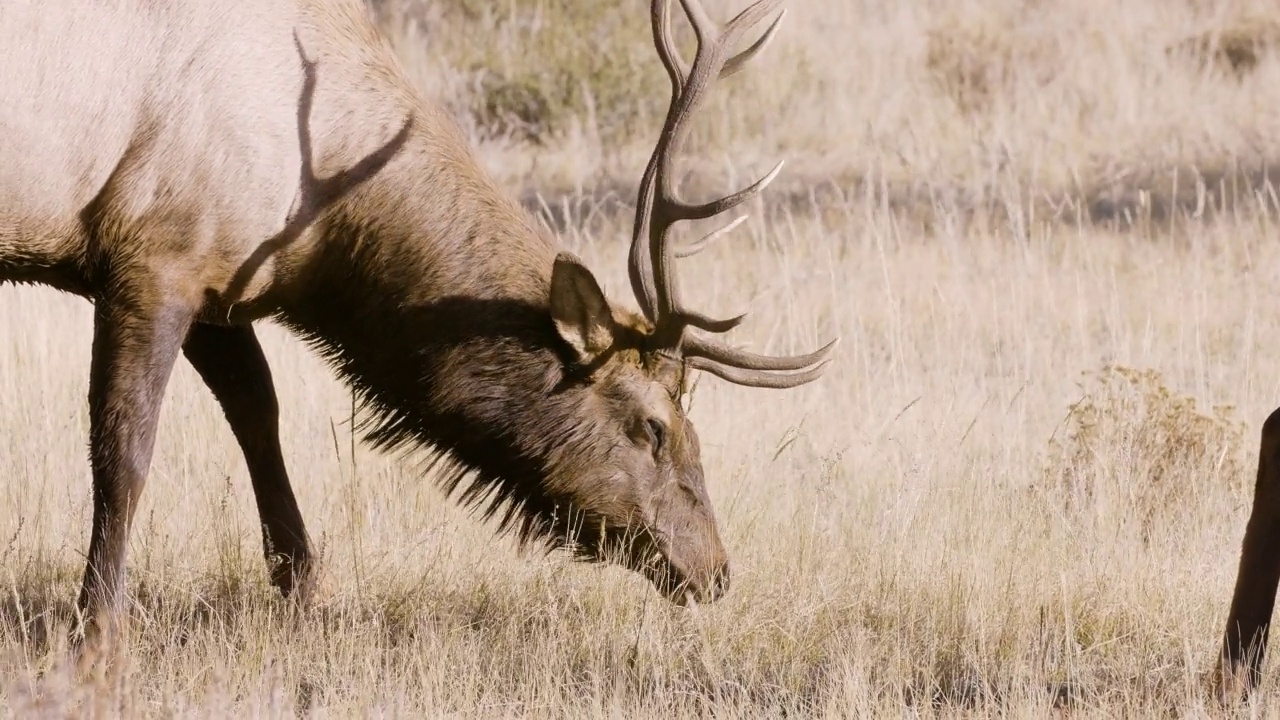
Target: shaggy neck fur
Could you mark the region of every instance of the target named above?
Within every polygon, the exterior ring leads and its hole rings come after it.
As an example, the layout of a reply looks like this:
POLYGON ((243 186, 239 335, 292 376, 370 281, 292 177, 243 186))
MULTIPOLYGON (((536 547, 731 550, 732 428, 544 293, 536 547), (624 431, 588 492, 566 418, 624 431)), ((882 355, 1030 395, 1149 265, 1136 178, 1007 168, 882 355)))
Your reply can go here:
POLYGON ((500 531, 513 531, 522 543, 540 541, 559 546, 567 532, 575 529, 580 546, 597 545, 584 536, 595 524, 568 504, 566 496, 548 485, 546 466, 572 438, 566 432, 584 419, 573 410, 583 390, 566 365, 567 349, 555 331, 547 305, 556 245, 533 226, 531 218, 484 177, 468 155, 462 138, 434 137, 450 129, 426 122, 396 160, 333 211, 322 225, 318 252, 306 274, 315 279, 309 291, 292 303, 279 318, 309 339, 353 387, 366 411, 361 430, 381 449, 425 447, 441 487, 464 504, 480 508, 485 518, 497 516, 500 531))

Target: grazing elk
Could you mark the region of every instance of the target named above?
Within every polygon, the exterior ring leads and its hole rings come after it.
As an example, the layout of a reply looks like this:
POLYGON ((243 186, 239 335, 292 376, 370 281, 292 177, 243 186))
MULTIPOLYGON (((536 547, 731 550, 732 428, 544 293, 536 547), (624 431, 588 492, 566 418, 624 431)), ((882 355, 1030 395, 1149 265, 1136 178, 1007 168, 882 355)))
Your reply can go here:
POLYGON ((422 445, 443 461, 440 484, 522 541, 570 548, 583 560, 611 560, 642 573, 674 602, 711 601, 728 589, 729 568, 704 483, 698 438, 679 401, 691 368, 743 385, 784 389, 819 378, 834 344, 799 357, 762 357, 710 339, 742 321, 712 319, 687 308, 679 297, 671 229, 680 221, 711 218, 755 196, 777 172, 721 200, 693 204, 678 197, 672 164, 695 112, 717 79, 739 70, 774 34, 782 15, 745 51, 728 54, 781 0, 761 0, 719 27, 694 0, 680 0, 699 43, 691 66, 681 58, 672 39, 670 0, 652 0, 654 43, 672 84, 672 103, 640 186, 628 269, 642 315, 610 304, 590 272, 483 173, 456 124, 417 91, 359 0, 230 1, 118 0, 108 3, 7 0, 0 13, 0 280, 43 283, 90 298, 95 307, 89 397, 94 515, 75 638, 117 628, 124 591, 125 543, 150 462, 162 396, 180 350, 219 401, 245 457, 257 502, 272 582, 286 595, 304 596, 315 562, 283 462, 273 381, 250 323, 266 317, 281 322, 320 351, 370 410, 367 437, 377 448, 422 445))
POLYGON ((1213 678, 1224 700, 1253 689, 1259 681, 1280 577, 1280 409, 1276 409, 1265 421, 1262 429, 1252 510, 1246 527, 1236 581, 1221 649, 1220 661, 1213 678))

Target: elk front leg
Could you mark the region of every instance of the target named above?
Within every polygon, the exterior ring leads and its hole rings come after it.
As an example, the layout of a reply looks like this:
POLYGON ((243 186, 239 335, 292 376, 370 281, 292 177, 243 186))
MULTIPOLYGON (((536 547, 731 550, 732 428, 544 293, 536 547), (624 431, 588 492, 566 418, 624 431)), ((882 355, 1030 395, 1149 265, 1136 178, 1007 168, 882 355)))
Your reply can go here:
POLYGON ((77 606, 80 612, 72 631, 73 647, 102 634, 113 635, 118 628, 124 599, 126 551, 129 531, 151 462, 161 404, 174 363, 193 316, 192 310, 146 299, 114 297, 96 300, 89 388, 90 438, 94 512, 88 558, 77 606))
POLYGON ((1267 418, 1262 430, 1253 506, 1243 540, 1241 557, 1221 653, 1222 666, 1218 669, 1227 676, 1219 678, 1222 690, 1230 694, 1251 689, 1258 682, 1280 577, 1280 408, 1267 418))
POLYGON ((283 461, 278 425, 278 403, 269 367, 251 326, 229 327, 195 324, 182 347, 186 357, 218 401, 246 460, 262 527, 264 552, 273 583, 286 598, 296 593, 297 599, 305 601, 310 588, 314 567, 307 534, 283 461))

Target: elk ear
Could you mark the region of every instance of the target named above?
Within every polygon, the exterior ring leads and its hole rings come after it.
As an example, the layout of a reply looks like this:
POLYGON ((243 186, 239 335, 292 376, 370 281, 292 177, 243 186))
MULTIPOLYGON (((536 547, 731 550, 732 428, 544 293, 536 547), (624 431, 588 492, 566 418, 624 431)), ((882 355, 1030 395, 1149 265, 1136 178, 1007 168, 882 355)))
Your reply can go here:
POLYGON ((614 322, 611 309, 603 292, 591 272, 571 253, 562 252, 557 255, 552 272, 550 298, 550 310, 558 334, 576 353, 580 362, 589 364, 610 348, 614 341, 614 322))

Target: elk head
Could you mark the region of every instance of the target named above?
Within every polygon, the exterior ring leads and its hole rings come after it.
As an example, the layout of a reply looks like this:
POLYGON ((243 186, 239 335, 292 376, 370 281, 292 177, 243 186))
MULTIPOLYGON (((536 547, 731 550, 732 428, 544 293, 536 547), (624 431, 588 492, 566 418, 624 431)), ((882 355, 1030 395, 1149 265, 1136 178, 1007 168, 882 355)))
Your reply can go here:
POLYGON ((780 4, 781 0, 760 0, 723 26, 714 25, 696 0, 680 0, 698 38, 697 52, 691 67, 680 58, 671 35, 671 0, 652 0, 652 25, 657 51, 670 78, 672 95, 666 121, 640 184, 629 263, 629 278, 642 315, 612 306, 589 271, 568 252, 557 256, 552 274, 550 307, 555 329, 567 350, 565 375, 544 410, 550 427, 574 428, 546 454, 544 488, 580 513, 575 532, 579 553, 591 560, 613 559, 648 576, 659 590, 678 603, 712 601, 725 592, 729 579, 728 562, 705 485, 697 435, 681 404, 687 370, 703 370, 736 384, 766 388, 790 388, 818 379, 837 340, 808 355, 774 358, 732 348, 705 334, 727 332, 743 321, 743 316, 718 321, 683 306, 674 270, 675 258, 687 256, 741 221, 742 217, 680 252, 671 245, 672 228, 677 222, 710 218, 735 208, 765 188, 781 167, 739 192, 705 203, 688 203, 678 196, 672 170, 673 157, 687 135, 688 121, 716 80, 736 72, 771 39, 781 20, 781 13, 753 45, 731 57, 727 51, 780 4))

